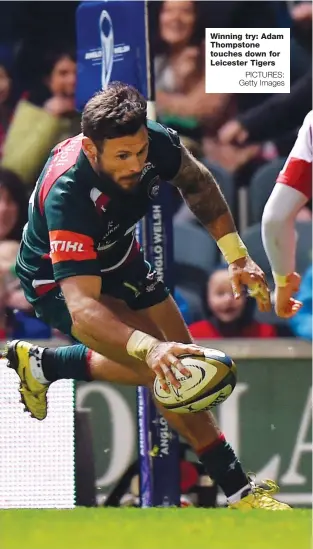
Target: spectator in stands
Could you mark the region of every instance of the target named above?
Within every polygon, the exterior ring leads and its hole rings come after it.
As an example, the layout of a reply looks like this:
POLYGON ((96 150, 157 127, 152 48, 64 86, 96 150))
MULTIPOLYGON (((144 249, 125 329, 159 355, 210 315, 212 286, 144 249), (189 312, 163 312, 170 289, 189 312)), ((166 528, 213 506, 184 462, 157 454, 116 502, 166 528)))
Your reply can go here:
POLYGON ((35 317, 32 306, 26 300, 19 281, 16 277, 14 268, 19 247, 19 242, 12 240, 0 241, 0 339, 11 338, 22 338, 27 337, 33 339, 49 338, 51 335, 51 329, 40 320, 35 317))
POLYGON ((295 298, 303 303, 303 306, 293 318, 289 319, 289 325, 294 335, 300 338, 312 341, 312 266, 310 266, 305 273, 302 279, 299 291, 295 298))
POLYGON ((312 54, 312 28, 313 6, 311 1, 304 1, 298 2, 290 3, 290 12, 293 23, 293 30, 295 37, 297 41, 302 47, 304 52, 312 54))
POLYGON ((43 67, 40 75, 40 79, 36 86, 26 95, 29 101, 36 106, 44 108, 46 111, 56 116, 72 117, 75 113, 76 66, 76 57, 74 52, 68 49, 62 49, 59 51, 48 51, 43 59, 43 67))
POLYGON ((28 200, 25 188, 19 177, 9 170, 0 167, 0 242, 8 239, 20 242, 23 228, 27 220, 27 214, 28 200))
POLYGON ((13 79, 13 55, 10 49, 0 46, 0 160, 2 155, 2 150, 6 135, 11 121, 18 97, 15 83, 13 79))
POLYGON ((80 132, 80 116, 75 109, 76 63, 74 54, 68 49, 50 53, 45 56, 43 73, 39 85, 25 95, 18 105, 3 149, 3 166, 15 171, 27 185, 33 187, 36 180, 50 151, 54 145, 63 140, 80 132))
MULTIPOLYGON (((208 160, 222 166, 228 171, 234 173, 253 160, 260 153, 260 147, 254 143, 240 148, 231 144, 221 145, 216 138, 218 129, 236 113, 236 97, 231 94, 205 94, 205 65, 204 34, 206 23, 206 2, 200 2, 167 0, 159 4, 159 26, 155 49, 156 55, 155 64, 156 103, 158 120, 177 130, 183 142, 199 160, 203 156, 208 160)), ((181 204, 180 196, 175 196, 178 209, 181 204)))
POLYGON ((237 337, 252 338, 272 338, 277 336, 275 327, 270 325, 257 322, 253 318, 255 304, 254 300, 242 294, 239 299, 234 298, 227 268, 223 265, 213 272, 208 279, 204 294, 204 299, 207 316, 205 320, 199 321, 194 323, 189 326, 190 333, 194 338, 199 339, 203 338, 214 339, 237 337))
POLYGON ((29 304, 26 300, 23 292, 15 276, 15 264, 20 244, 14 240, 5 240, 0 243, 0 272, 1 280, 5 283, 6 297, 6 304, 12 308, 23 309, 29 309, 29 304))
POLYGON ((244 167, 252 162, 253 166, 249 171, 249 178, 238 177, 240 185, 246 184, 246 179, 249 179, 256 169, 263 163, 261 159, 262 147, 258 144, 249 144, 239 147, 235 144, 231 143, 221 143, 216 136, 206 134, 203 139, 203 151, 206 159, 220 166, 225 170, 235 176, 237 176, 244 167), (257 159, 260 155, 260 160, 257 159))
POLYGON ((205 94, 205 71, 204 38, 205 23, 203 23, 201 2, 166 0, 160 5, 158 38, 156 47, 155 70, 156 96, 157 113, 160 121, 169 124, 183 135, 195 139, 200 137, 202 126, 207 124, 216 125, 228 115, 232 97, 225 94, 205 94))
MULTIPOLYGON (((205 2, 179 1, 165 0, 159 7, 159 13, 155 8, 155 13, 159 20, 158 38, 155 48, 156 55, 155 64, 156 102, 158 119, 178 131, 184 143, 199 160, 203 156, 208 160, 220 165, 229 172, 237 174, 240 184, 246 184, 255 168, 263 161, 258 159, 262 148, 255 143, 239 147, 232 144, 221 144, 217 139, 217 130, 236 114, 238 96, 231 94, 205 94, 205 83, 204 29, 211 26, 211 20, 216 21, 215 12, 219 12, 222 19, 225 9, 229 12, 230 4, 241 4, 240 2, 224 3, 213 2, 214 7, 207 12, 209 3, 205 2)), ((238 23, 238 12, 245 13, 247 8, 237 5, 237 14, 230 18, 238 23)), ((266 12, 268 18, 268 12, 263 5, 258 11, 258 20, 266 12)))

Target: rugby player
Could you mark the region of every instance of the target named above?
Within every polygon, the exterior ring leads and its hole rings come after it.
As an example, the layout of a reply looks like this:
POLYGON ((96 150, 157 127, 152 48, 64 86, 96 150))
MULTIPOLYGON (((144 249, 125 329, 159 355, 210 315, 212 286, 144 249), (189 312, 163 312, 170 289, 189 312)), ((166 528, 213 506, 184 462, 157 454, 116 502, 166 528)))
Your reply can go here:
POLYGON ((301 278, 295 270, 296 240, 295 229, 295 221, 298 213, 305 204, 312 199, 312 170, 313 148, 313 111, 310 111, 305 118, 303 124, 300 129, 295 143, 289 155, 283 168, 278 175, 273 191, 265 207, 262 218, 262 238, 264 247, 271 265, 275 286, 275 311, 278 316, 284 318, 292 318, 302 306, 301 302, 293 297, 299 289, 301 278))
MULTIPOLYGON (((23 341, 12 341, 7 350, 8 365, 16 370, 21 382, 20 392, 27 410, 37 419, 43 420, 47 413, 47 392, 50 384, 59 379, 96 380, 152 387, 156 375, 167 390, 167 380, 179 386, 175 376, 175 368, 188 375, 178 357, 184 353, 203 354, 203 349, 194 345, 187 328, 173 299, 150 265, 144 261, 143 254, 134 236, 135 225, 147 213, 149 204, 165 180, 178 188, 190 208, 216 241, 228 264, 234 291, 239 296, 244 284, 254 295, 262 311, 270 308, 269 291, 262 271, 252 260, 238 234, 226 202, 210 172, 191 155, 181 143, 176 132, 147 119, 146 102, 136 89, 121 83, 113 83, 89 100, 82 113, 82 134, 61 143, 51 153, 30 200, 29 220, 24 232, 16 269, 28 301, 32 304, 39 318, 76 340, 77 344, 54 349, 38 347, 23 341)), ((181 415, 161 409, 169 424, 189 442, 212 478, 225 492, 229 505, 235 508, 285 509, 289 507, 273 498, 275 487, 272 483, 263 488, 256 486, 253 478, 245 473, 237 457, 216 424, 212 414, 205 412, 181 415)))

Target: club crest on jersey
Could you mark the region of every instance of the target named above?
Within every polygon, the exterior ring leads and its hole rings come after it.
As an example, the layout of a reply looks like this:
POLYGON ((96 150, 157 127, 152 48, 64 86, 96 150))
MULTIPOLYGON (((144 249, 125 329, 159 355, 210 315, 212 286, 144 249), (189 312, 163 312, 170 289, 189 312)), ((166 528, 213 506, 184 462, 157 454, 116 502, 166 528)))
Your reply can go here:
POLYGON ((148 186, 148 194, 149 198, 154 199, 158 195, 159 191, 159 180, 160 180, 159 176, 157 176, 152 179, 148 186))
POLYGON ((160 179, 158 175, 156 175, 155 170, 156 166, 152 163, 148 162, 144 167, 141 174, 140 181, 142 181, 145 177, 146 179, 147 183, 147 192, 150 199, 154 199, 158 194, 159 190, 159 179, 160 179))
POLYGON ((94 204, 96 208, 98 214, 101 214, 101 212, 106 212, 106 207, 110 200, 111 199, 96 188, 92 188, 90 192, 90 197, 94 204))

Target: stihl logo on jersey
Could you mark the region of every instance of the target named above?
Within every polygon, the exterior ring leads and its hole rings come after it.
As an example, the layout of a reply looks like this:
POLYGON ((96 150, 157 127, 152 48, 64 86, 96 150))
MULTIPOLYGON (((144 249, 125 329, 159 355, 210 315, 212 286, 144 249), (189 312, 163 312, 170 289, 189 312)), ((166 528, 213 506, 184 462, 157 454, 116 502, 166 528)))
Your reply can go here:
POLYGON ((65 261, 75 261, 94 260, 97 256, 95 249, 95 244, 93 240, 90 236, 66 230, 56 230, 49 233, 50 239, 50 256, 53 264, 65 261))
POLYGON ((79 242, 65 241, 57 240, 51 242, 51 253, 62 252, 74 252, 83 253, 84 251, 84 247, 83 243, 79 242))

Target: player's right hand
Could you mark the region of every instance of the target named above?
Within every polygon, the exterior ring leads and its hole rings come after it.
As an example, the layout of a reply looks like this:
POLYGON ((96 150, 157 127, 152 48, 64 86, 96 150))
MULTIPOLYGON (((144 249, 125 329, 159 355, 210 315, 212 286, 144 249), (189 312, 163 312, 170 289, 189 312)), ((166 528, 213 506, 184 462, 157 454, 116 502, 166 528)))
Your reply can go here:
POLYGON ((170 392, 168 385, 168 381, 177 388, 181 387, 179 381, 176 379, 174 371, 176 368, 183 375, 187 377, 191 377, 191 372, 179 361, 179 356, 186 354, 190 354, 204 356, 204 349, 193 344, 183 344, 172 342, 157 342, 148 352, 145 359, 148 366, 152 369, 159 380, 162 387, 166 392, 170 392))
POLYGON ((275 311, 277 315, 282 318, 292 318, 300 310, 303 304, 300 300, 294 299, 293 295, 299 291, 300 284, 301 282, 301 278, 299 274, 295 272, 292 273, 287 276, 287 282, 286 286, 280 287, 276 287, 275 292, 275 311))
POLYGON ((242 291, 242 286, 246 286, 248 289, 249 295, 257 301, 258 309, 262 312, 267 312, 271 310, 270 292, 265 275, 259 266, 248 256, 235 261, 229 265, 229 273, 235 299, 238 299, 242 291))

